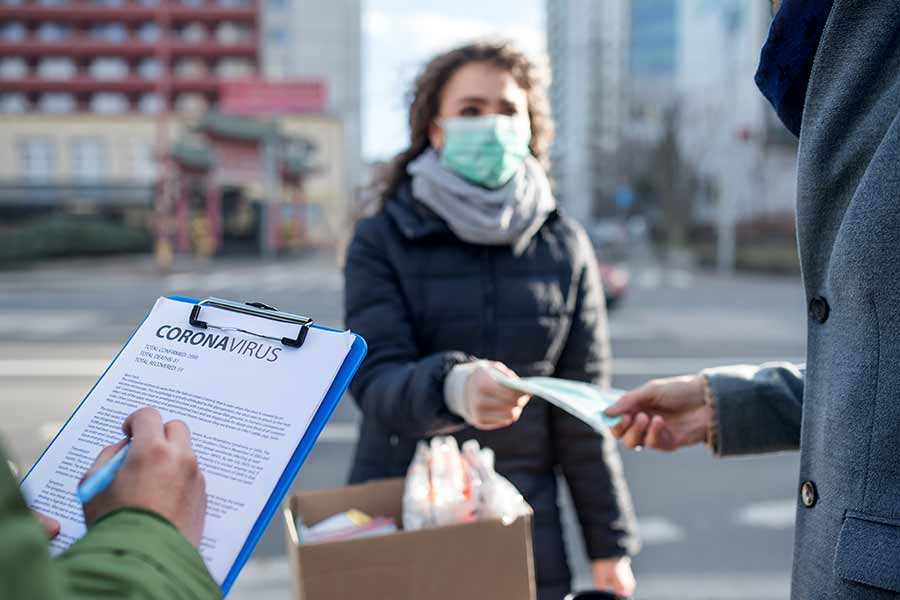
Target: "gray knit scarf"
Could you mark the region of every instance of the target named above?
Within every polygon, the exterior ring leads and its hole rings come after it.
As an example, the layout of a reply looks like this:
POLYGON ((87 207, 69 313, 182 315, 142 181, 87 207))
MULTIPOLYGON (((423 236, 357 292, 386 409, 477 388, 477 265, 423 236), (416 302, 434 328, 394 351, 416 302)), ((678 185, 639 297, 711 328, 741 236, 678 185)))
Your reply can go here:
POLYGON ((412 191, 415 199, 436 213, 460 239, 470 243, 488 245, 509 245, 517 256, 521 254, 557 205, 543 168, 534 157, 529 156, 517 174, 503 187, 492 190, 471 183, 443 166, 436 151, 430 148, 408 164, 407 171, 412 176, 412 191))

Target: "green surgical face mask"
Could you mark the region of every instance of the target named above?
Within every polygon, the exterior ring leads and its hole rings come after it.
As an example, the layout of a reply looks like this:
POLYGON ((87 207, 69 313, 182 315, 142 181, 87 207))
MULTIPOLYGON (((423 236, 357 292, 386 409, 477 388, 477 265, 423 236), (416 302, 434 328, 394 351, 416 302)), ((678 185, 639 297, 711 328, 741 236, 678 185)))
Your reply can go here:
POLYGON ((444 133, 444 144, 440 153, 441 162, 445 167, 466 179, 490 189, 502 187, 515 175, 530 152, 531 131, 528 120, 495 114, 475 117, 457 117, 445 119, 441 123, 444 133))

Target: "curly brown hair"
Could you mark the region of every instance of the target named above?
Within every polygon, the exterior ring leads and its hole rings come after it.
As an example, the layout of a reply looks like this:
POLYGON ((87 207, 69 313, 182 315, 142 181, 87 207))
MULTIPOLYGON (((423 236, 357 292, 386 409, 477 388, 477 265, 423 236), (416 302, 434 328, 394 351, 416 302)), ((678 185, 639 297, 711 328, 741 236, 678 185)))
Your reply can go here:
POLYGON ((394 158, 377 187, 377 191, 383 202, 392 196, 407 178, 407 165, 429 147, 429 126, 438 116, 444 87, 459 68, 472 63, 489 63, 512 74, 519 86, 526 91, 532 135, 530 146, 531 153, 545 168, 549 168, 549 149, 552 142, 554 130, 547 93, 549 78, 521 51, 508 41, 477 41, 436 56, 429 61, 417 77, 408 98, 410 107, 409 112, 410 146, 394 158))

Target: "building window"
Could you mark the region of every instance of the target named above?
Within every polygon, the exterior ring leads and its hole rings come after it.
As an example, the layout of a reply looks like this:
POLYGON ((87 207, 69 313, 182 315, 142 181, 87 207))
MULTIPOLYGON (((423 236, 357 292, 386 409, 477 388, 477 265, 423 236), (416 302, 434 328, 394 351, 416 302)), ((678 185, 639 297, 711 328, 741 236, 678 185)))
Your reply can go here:
POLYGON ((164 108, 164 102, 162 96, 157 93, 149 93, 142 95, 139 101, 138 108, 141 113, 148 114, 158 114, 162 112, 164 108))
POLYGON ((161 62, 157 59, 148 58, 143 60, 138 67, 138 74, 144 79, 151 79, 149 80, 157 79, 162 76, 163 71, 161 62))
POLYGON ((218 76, 222 79, 229 80, 250 78, 254 73, 254 69, 253 65, 249 60, 243 59, 223 59, 217 66, 216 71, 218 76))
POLYGON ((141 41, 148 43, 158 42, 161 37, 161 30, 158 24, 151 22, 142 24, 138 31, 138 35, 141 41))
POLYGON ((60 57, 49 57, 40 61, 37 71, 40 77, 50 79, 66 79, 73 78, 76 74, 77 70, 74 61, 68 58, 60 57))
POLYGON ((36 32, 37 37, 40 41, 50 43, 55 43, 62 42, 71 36, 71 29, 64 25, 51 22, 43 22, 38 28, 36 32))
POLYGON ((288 34, 286 30, 278 28, 273 28, 268 32, 267 37, 269 43, 280 48, 282 48, 288 41, 288 34))
POLYGON ((216 38, 219 43, 226 44, 236 44, 248 41, 250 38, 250 33, 249 29, 230 22, 224 22, 217 27, 216 32, 216 38))
POLYGON ((199 115, 208 109, 208 103, 202 94, 186 93, 178 96, 175 105, 175 110, 180 113, 190 115, 199 115))
POLYGON ((49 138, 35 138, 22 139, 19 144, 20 171, 26 179, 37 181, 45 181, 51 178, 55 173, 56 163, 55 146, 49 138))
POLYGON ((109 43, 122 43, 126 41, 128 37, 128 31, 122 23, 106 23, 95 25, 91 30, 91 34, 94 39, 109 43))
POLYGON ((183 41, 189 43, 201 43, 207 40, 208 33, 206 27, 200 23, 195 22, 187 25, 180 31, 180 36, 183 41))
POLYGON ((203 60, 196 59, 183 59, 177 63, 175 71, 177 77, 188 79, 196 79, 204 77, 207 75, 207 68, 203 60))
POLYGON ((71 147, 72 174, 77 179, 84 181, 97 181, 101 178, 106 165, 105 146, 100 138, 81 137, 72 139, 71 147))
POLYGON ((118 58, 112 58, 107 57, 95 59, 91 64, 89 70, 92 77, 102 80, 113 80, 126 78, 129 73, 129 67, 125 60, 118 58))
POLYGON ((24 94, 18 93, 9 93, 0 95, 0 113, 8 114, 15 113, 23 113, 28 111, 28 101, 24 94))
POLYGON ((68 4, 68 0, 39 0, 38 4, 42 6, 52 7, 61 6, 65 6, 68 4))
POLYGON ((23 58, 6 58, 1 60, 0 61, 0 79, 20 79, 26 77, 28 74, 28 69, 27 64, 23 58))
POLYGON ((129 140, 126 144, 127 154, 129 157, 131 175, 137 180, 142 181, 151 181, 156 179, 158 171, 154 148, 153 144, 147 142, 143 140, 129 140))
POLYGON ((129 103, 127 98, 124 94, 107 92, 96 93, 91 99, 90 108, 92 112, 100 114, 120 114, 128 112, 129 108, 129 103))
POLYGON ((61 114, 74 112, 77 106, 76 100, 73 95, 66 93, 51 92, 43 94, 39 100, 38 107, 39 111, 52 114, 61 114))
POLYGON ((17 42, 24 41, 27 36, 27 29, 21 22, 9 22, 4 24, 0 28, 0 37, 3 41, 10 42, 17 42))

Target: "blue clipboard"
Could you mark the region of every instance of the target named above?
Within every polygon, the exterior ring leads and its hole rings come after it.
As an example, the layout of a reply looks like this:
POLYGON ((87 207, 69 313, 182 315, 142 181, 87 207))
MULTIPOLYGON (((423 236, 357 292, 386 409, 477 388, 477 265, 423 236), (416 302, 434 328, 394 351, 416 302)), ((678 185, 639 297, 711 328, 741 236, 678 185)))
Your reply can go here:
MULTIPOLYGON (((249 535, 221 585, 223 597, 228 593, 246 563, 268 524, 274 516, 289 488, 366 355, 367 345, 363 338, 354 334, 354 341, 349 352, 317 411, 309 425, 251 530, 249 535)), ((60 430, 64 429, 109 370, 109 365, 104 372, 84 398, 60 430)), ((168 299, 196 306, 200 304, 200 300, 179 296, 169 296, 168 299)), ((310 327, 327 331, 340 332, 340 330, 314 324, 308 319, 294 315, 287 315, 299 320, 306 320, 310 327)), ((139 325, 128 339, 110 364, 114 364, 123 350, 130 342, 139 325)), ((43 457, 43 452, 21 482, 24 483, 34 466, 38 464, 43 457)), ((249 304, 255 306, 274 311, 271 307, 257 304, 249 304)), ((301 343, 305 333, 301 329, 301 334, 295 342, 301 343)), ((48 448, 57 440, 55 436, 48 448)), ((290 338, 286 338, 285 343, 291 343, 290 338)))

